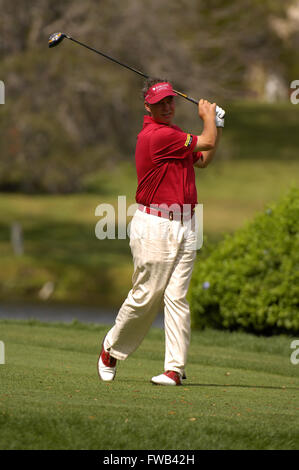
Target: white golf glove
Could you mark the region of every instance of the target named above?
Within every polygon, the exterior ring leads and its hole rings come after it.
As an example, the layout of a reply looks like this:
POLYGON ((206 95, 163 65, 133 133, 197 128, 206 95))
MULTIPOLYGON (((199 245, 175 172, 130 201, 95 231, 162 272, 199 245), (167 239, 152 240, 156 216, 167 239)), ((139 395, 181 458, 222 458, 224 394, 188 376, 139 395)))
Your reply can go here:
POLYGON ((225 110, 222 108, 218 106, 216 106, 216 115, 215 117, 216 127, 224 127, 224 122, 225 110))

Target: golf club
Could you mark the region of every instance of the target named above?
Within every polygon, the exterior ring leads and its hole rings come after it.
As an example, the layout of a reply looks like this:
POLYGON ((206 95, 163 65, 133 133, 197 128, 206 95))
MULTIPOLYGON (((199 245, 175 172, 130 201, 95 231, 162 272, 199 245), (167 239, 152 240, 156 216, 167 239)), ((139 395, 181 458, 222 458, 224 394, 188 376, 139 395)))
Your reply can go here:
MULTIPOLYGON (((149 78, 149 76, 138 70, 113 58, 110 56, 83 43, 66 34, 61 32, 57 32, 50 35, 48 42, 49 48, 54 47, 63 41, 64 37, 92 51, 118 64, 136 73, 145 78, 149 78)), ((174 92, 178 95, 197 105, 199 102, 183 93, 173 89, 174 92)), ((220 109, 216 106, 216 112, 220 109)))

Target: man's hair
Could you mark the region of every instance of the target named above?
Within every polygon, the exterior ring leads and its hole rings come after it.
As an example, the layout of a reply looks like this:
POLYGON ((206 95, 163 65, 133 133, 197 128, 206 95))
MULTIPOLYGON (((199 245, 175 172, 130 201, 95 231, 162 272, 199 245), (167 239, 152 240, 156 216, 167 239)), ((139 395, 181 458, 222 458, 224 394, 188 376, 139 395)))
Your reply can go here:
POLYGON ((142 98, 144 99, 147 94, 149 89, 154 85, 158 83, 170 82, 166 79, 162 79, 150 77, 146 79, 145 79, 143 88, 142 89, 142 98))

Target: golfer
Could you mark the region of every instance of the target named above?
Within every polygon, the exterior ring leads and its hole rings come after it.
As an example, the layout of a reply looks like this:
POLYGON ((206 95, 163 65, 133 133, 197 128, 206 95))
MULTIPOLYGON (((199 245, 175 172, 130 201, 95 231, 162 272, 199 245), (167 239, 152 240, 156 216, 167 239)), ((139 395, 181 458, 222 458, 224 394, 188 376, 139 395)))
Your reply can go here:
POLYGON ((194 167, 205 168, 213 158, 224 124, 224 111, 220 108, 216 115, 216 104, 201 99, 198 105, 198 113, 203 122, 203 131, 199 136, 184 132, 173 124, 175 113, 175 93, 170 82, 153 79, 147 79, 144 90, 144 104, 147 114, 144 118, 143 127, 138 136, 135 155, 138 184, 136 195, 137 209, 132 219, 130 231, 130 247, 133 255, 134 269, 132 280, 132 288, 117 315, 114 326, 109 330, 103 341, 98 363, 99 376, 104 381, 113 381, 116 373, 117 360, 125 360, 141 343, 151 326, 160 308, 164 306, 165 344, 164 372, 150 379, 152 383, 163 385, 180 385, 185 373, 190 336, 190 311, 186 296, 196 255, 196 232, 194 228, 194 209, 197 203, 194 167))

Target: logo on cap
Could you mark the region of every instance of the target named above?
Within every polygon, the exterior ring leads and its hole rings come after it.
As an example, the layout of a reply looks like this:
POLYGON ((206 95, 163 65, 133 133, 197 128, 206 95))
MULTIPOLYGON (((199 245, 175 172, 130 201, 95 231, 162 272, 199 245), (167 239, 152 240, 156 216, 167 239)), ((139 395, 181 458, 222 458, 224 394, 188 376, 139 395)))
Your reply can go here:
POLYGON ((156 103, 161 100, 167 96, 175 96, 176 94, 173 90, 171 84, 167 82, 163 82, 156 84, 148 89, 148 91, 145 97, 146 101, 150 104, 152 104, 156 103))

